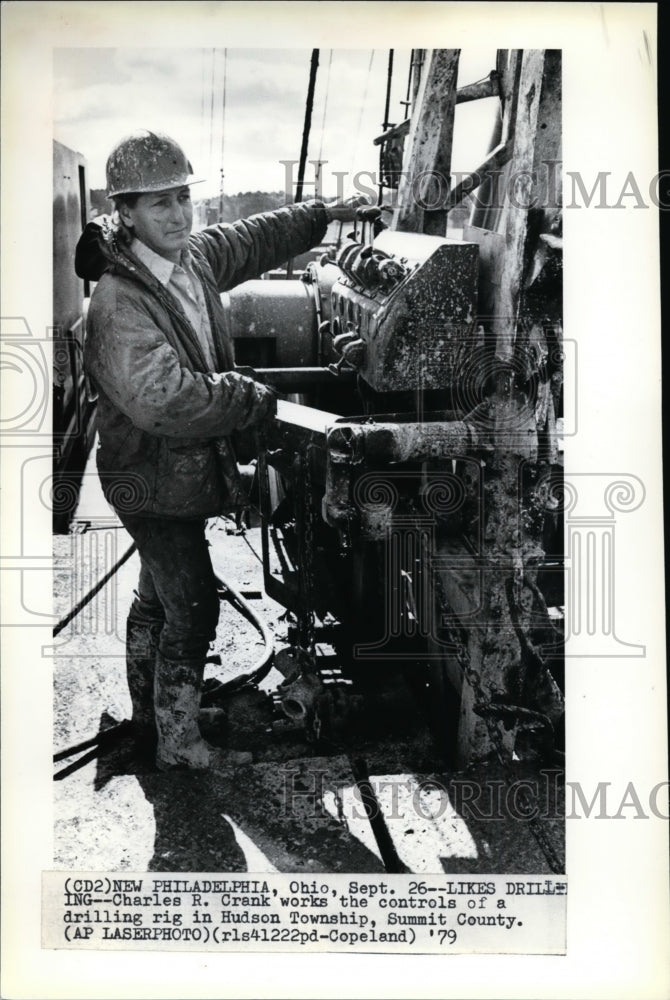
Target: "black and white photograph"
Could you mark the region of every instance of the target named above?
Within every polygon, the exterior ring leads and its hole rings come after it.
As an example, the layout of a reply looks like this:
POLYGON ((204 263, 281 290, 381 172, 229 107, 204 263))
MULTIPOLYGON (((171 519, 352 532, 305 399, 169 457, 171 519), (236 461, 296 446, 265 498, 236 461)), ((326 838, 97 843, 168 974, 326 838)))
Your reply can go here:
POLYGON ((657 274, 657 216, 670 202, 656 153, 654 4, 553 5, 468 4, 287 4, 283 17, 269 4, 9 4, 16 66, 45 64, 47 104, 5 95, 5 265, 2 326, 4 507, 4 729, 13 748, 22 717, 25 767, 36 794, 12 783, 5 844, 26 822, 40 849, 20 853, 34 887, 23 898, 45 966, 60 970, 50 987, 14 962, 9 995, 110 996, 113 988, 155 996, 294 996, 302 962, 315 995, 334 996, 339 963, 410 961, 395 985, 384 968, 384 996, 422 995, 418 983, 438 961, 535 963, 526 987, 465 965, 453 985, 462 996, 597 996, 605 981, 613 996, 661 997, 669 974, 660 943, 667 920, 667 776, 661 552, 652 541, 660 520, 660 334, 657 274), (636 868, 647 940, 608 876, 608 852, 636 868), (18 231, 40 277, 33 302, 11 256, 18 231), (589 934, 602 949, 624 940, 608 974, 589 971, 589 934), (26 227, 8 190, 14 181, 35 192, 26 227), (100 955, 116 969, 105 984, 90 964, 100 955), (50 27, 27 41, 42 11, 50 27), (227 962, 240 981, 215 980, 227 962), (30 728, 40 729, 35 750, 24 750, 30 728), (649 310, 633 327, 636 301, 649 310))
POLYGON ((56 863, 87 870, 564 874, 563 781, 562 380, 561 63, 558 51, 499 50, 470 56, 446 49, 377 52, 57 50, 54 167, 55 464, 53 481, 57 600, 63 613, 55 630, 56 863), (91 89, 110 94, 109 118, 122 124, 138 91, 152 105, 161 88, 169 132, 180 135, 177 97, 202 130, 200 146, 213 153, 201 178, 182 144, 156 124, 120 137, 107 154, 103 185, 90 183, 86 141, 115 134, 101 106, 88 113, 91 89), (226 156, 242 178, 264 169, 280 190, 237 191, 227 176, 226 156), (376 135, 356 138, 367 90, 378 98, 376 135), (450 158, 460 125, 459 152, 472 166, 454 185, 450 158), (293 102, 295 129, 274 126, 279 104, 293 102), (269 135, 247 165, 248 129, 269 135), (272 93, 254 83, 261 65, 275 80, 272 93), (468 104, 477 101, 489 112, 468 121, 468 104), (542 190, 523 187, 533 169, 542 190), (101 79, 128 80, 108 90, 101 79))

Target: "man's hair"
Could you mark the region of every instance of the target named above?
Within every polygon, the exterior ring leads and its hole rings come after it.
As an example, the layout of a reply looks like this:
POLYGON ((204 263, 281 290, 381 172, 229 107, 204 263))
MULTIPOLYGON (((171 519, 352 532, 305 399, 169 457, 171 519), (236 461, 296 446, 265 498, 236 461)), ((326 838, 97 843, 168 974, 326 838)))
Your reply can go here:
POLYGON ((128 193, 115 196, 111 199, 115 209, 118 211, 121 207, 126 207, 132 209, 135 207, 140 196, 140 193, 128 193))
POLYGON ((112 197, 113 211, 112 218, 116 233, 116 237, 119 242, 125 246, 129 246, 134 237, 133 231, 125 225, 121 217, 120 210, 125 207, 131 209, 135 207, 139 198, 139 193, 126 193, 112 197))

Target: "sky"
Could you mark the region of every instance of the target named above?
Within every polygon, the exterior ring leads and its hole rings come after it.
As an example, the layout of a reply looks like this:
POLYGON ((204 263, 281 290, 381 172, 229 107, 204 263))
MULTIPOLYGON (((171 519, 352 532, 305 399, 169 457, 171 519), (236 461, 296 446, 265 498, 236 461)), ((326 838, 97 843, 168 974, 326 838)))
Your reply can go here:
MULTIPOLYGON (((87 158, 90 188, 105 187, 105 160, 116 140, 140 127, 165 132, 181 142, 198 178, 204 178, 195 196, 211 196, 219 193, 223 163, 225 193, 259 190, 284 191, 295 183, 303 129, 311 50, 140 48, 89 48, 54 49, 54 138, 87 158), (281 163, 286 160, 297 161, 292 168, 281 163)), ((355 193, 354 174, 358 171, 378 171, 378 150, 371 141, 382 132, 389 50, 320 50, 308 158, 327 161, 321 169, 323 197, 355 193), (345 172, 345 180, 338 180, 335 172, 345 172)), ((492 100, 458 107, 452 162, 453 170, 472 170, 482 160, 489 145, 492 100)), ((395 123, 406 117, 400 101, 406 97, 410 51, 395 50, 390 120, 395 123)), ((495 66, 495 52, 461 53, 459 86, 482 78, 495 66)), ((308 166, 306 181, 314 181, 314 167, 308 166)), ((305 188, 305 198, 314 191, 314 185, 305 188)))

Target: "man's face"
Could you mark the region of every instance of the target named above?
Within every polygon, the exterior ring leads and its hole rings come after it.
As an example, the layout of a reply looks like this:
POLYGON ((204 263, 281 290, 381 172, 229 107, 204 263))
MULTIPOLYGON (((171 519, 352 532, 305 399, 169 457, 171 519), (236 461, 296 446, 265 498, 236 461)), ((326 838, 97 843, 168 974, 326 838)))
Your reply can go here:
POLYGON ((121 216, 124 222, 133 232, 135 236, 158 254, 175 263, 179 262, 181 251, 186 247, 192 227, 193 208, 188 185, 151 193, 140 194, 133 209, 123 205, 121 216))

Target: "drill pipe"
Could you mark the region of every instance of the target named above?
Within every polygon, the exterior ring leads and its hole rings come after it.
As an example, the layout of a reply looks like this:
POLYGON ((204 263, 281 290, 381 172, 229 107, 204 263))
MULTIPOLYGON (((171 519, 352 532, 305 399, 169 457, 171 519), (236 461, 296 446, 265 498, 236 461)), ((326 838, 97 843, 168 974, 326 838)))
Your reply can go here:
MULTIPOLYGON (((351 482, 354 475, 358 475, 366 462, 375 463, 417 462, 434 459, 449 459, 466 455, 484 444, 475 425, 462 421, 422 423, 346 423, 337 425, 328 431, 326 486, 322 510, 324 520, 333 527, 341 527, 347 523, 352 514, 351 482)), ((368 532, 377 533, 384 527, 368 525, 368 532)))
POLYGON ((450 458, 470 453, 480 445, 480 435, 475 425, 463 421, 419 423, 394 423, 338 424, 328 432, 328 450, 349 453, 354 461, 360 458, 379 459, 391 462, 421 461, 440 458, 450 458))

